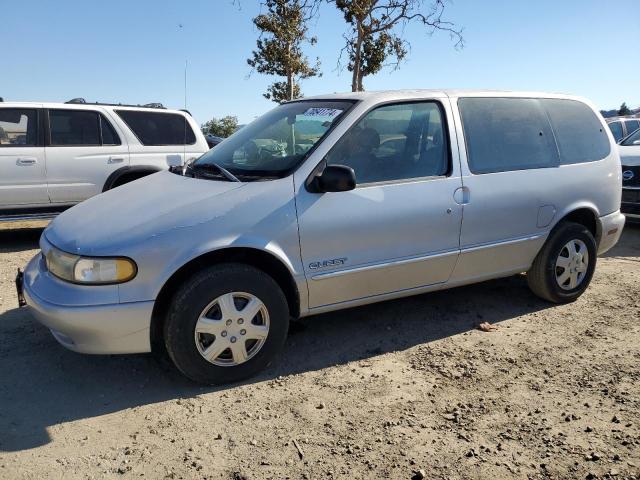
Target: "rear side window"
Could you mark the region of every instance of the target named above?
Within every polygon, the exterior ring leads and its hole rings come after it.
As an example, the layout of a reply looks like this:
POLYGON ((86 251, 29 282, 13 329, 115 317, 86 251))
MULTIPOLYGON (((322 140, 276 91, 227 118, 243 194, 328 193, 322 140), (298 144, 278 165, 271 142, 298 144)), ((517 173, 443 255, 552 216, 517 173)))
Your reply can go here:
POLYGON ((100 137, 100 129, 98 112, 93 111, 71 110, 49 110, 50 134, 50 144, 53 146, 96 146, 101 144, 100 137))
POLYGON ((612 133, 616 142, 617 142, 622 139, 624 135, 622 127, 621 122, 612 122, 608 124, 608 126, 612 133))
POLYGON ((25 109, 3 108, 0 111, 0 147, 31 146, 37 145, 37 110, 33 109, 25 109))
POLYGON ((578 101, 563 99, 542 99, 541 102, 547 112, 554 131, 560 154, 560 164, 573 164, 601 160, 609 154, 611 149, 610 142, 602 125, 592 110, 586 105, 578 101))
POLYGON ((89 146, 112 145, 121 145, 121 140, 108 120, 101 114, 95 111, 75 110, 49 110, 50 138, 50 146, 89 146))
POLYGON ((135 134, 142 144, 149 146, 176 145, 194 144, 196 140, 194 132, 184 116, 170 113, 124 110, 116 110, 117 113, 135 134))
POLYGON ((469 166, 472 172, 478 174, 550 167, 558 166, 559 161, 558 152, 547 116, 538 99, 516 98, 461 98, 458 103, 463 123, 469 159, 469 166))

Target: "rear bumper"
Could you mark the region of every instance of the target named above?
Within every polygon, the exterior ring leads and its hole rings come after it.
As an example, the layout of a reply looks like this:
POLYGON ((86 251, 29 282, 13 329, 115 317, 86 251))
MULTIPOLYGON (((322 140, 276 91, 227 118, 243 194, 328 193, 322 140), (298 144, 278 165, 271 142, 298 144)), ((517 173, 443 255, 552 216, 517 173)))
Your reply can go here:
MULTIPOLYGON (((59 305, 43 299, 35 289, 47 289, 47 282, 55 282, 47 272, 42 271, 42 263, 38 255, 28 263, 24 273, 23 292, 27 306, 37 321, 49 328, 58 342, 68 349, 82 353, 101 354, 139 353, 151 351, 149 332, 152 311, 154 302, 119 303, 99 305, 59 305), (40 280, 36 283, 31 280, 37 276, 40 280)), ((77 286, 69 284, 68 288, 72 289, 77 286)))
POLYGON ((598 255, 603 254, 612 248, 618 241, 622 233, 625 222, 625 216, 619 211, 603 216, 599 218, 600 228, 600 239, 598 247, 598 255))

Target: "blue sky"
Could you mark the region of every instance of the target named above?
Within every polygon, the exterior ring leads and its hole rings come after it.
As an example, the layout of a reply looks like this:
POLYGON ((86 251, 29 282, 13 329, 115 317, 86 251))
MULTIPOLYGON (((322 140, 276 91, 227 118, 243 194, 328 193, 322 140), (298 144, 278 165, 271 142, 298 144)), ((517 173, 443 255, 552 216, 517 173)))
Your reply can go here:
MULTIPOLYGON (((252 73, 246 63, 258 35, 250 20, 258 11, 259 0, 239 0, 240 7, 229 0, 189 1, 136 0, 82 1, 2 2, 0 94, 6 100, 64 101, 79 96, 89 100, 131 103, 161 102, 172 108, 184 107, 184 63, 188 61, 187 106, 199 122, 229 114, 237 115, 243 124, 274 106, 261 96, 272 78, 252 73)), ((456 50, 445 32, 427 36, 417 25, 405 29, 412 48, 408 60, 396 71, 385 71, 364 80, 366 90, 413 88, 479 88, 559 91, 586 96, 603 109, 618 107, 625 100, 630 107, 640 107, 640 63, 635 58, 640 39, 640 0, 616 0, 615 5, 601 0, 544 0, 530 1, 498 0, 454 0, 447 8, 446 17, 464 28, 465 48, 456 50)), ((309 56, 321 58, 323 77, 303 82, 302 89, 308 95, 350 90, 350 72, 335 70, 345 28, 342 17, 330 6, 324 5, 311 29, 318 38, 318 46, 307 49, 309 56)))

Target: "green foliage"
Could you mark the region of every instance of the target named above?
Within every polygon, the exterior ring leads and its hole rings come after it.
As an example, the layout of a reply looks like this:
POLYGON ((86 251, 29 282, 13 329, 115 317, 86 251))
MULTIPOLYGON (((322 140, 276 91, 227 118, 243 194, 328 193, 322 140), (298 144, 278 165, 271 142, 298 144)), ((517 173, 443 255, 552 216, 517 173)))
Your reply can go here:
POLYGON ((619 109, 617 113, 620 117, 621 116, 631 115, 632 112, 631 111, 626 104, 626 102, 623 102, 619 109))
POLYGON ((314 45, 317 38, 308 36, 307 22, 314 15, 317 2, 312 1, 308 4, 306 0, 265 0, 266 13, 258 15, 253 19, 253 23, 260 32, 260 36, 257 41, 256 48, 247 62, 256 71, 263 74, 285 77, 285 81, 277 81, 270 85, 264 97, 278 103, 298 98, 302 95, 299 84, 301 80, 320 75, 318 58, 314 66, 310 64, 308 58, 302 53, 302 44, 307 43, 314 45))
POLYGON ((347 53, 348 59, 347 69, 352 73, 352 91, 363 91, 363 77, 375 74, 388 65, 398 68, 400 63, 408 56, 409 43, 403 36, 405 25, 414 22, 421 23, 429 33, 439 30, 447 31, 456 42, 456 47, 464 45, 461 30, 455 28, 453 24, 442 19, 446 0, 436 0, 426 8, 424 0, 327 0, 340 10, 350 30, 345 37, 346 44, 342 51, 347 53))
POLYGON ((219 119, 214 118, 201 125, 201 129, 204 134, 211 134, 220 137, 225 138, 233 134, 238 128, 238 120, 236 116, 226 116, 219 119))
POLYGON ((266 93, 262 95, 268 99, 270 99, 278 103, 281 103, 285 101, 294 99, 299 98, 302 96, 300 87, 298 83, 293 83, 293 91, 292 95, 289 95, 288 90, 288 85, 286 81, 277 81, 269 85, 266 93))

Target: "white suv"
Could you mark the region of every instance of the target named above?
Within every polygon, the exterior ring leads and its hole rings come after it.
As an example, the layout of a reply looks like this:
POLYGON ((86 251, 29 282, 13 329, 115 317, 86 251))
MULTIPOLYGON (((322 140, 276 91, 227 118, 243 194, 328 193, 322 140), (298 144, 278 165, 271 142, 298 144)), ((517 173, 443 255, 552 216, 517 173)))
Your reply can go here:
POLYGON ((39 219, 50 218, 69 207, 99 193, 174 165, 178 165, 197 157, 208 150, 207 143, 197 124, 188 112, 166 109, 159 104, 136 106, 85 103, 81 98, 65 103, 0 102, 0 221, 39 219))

